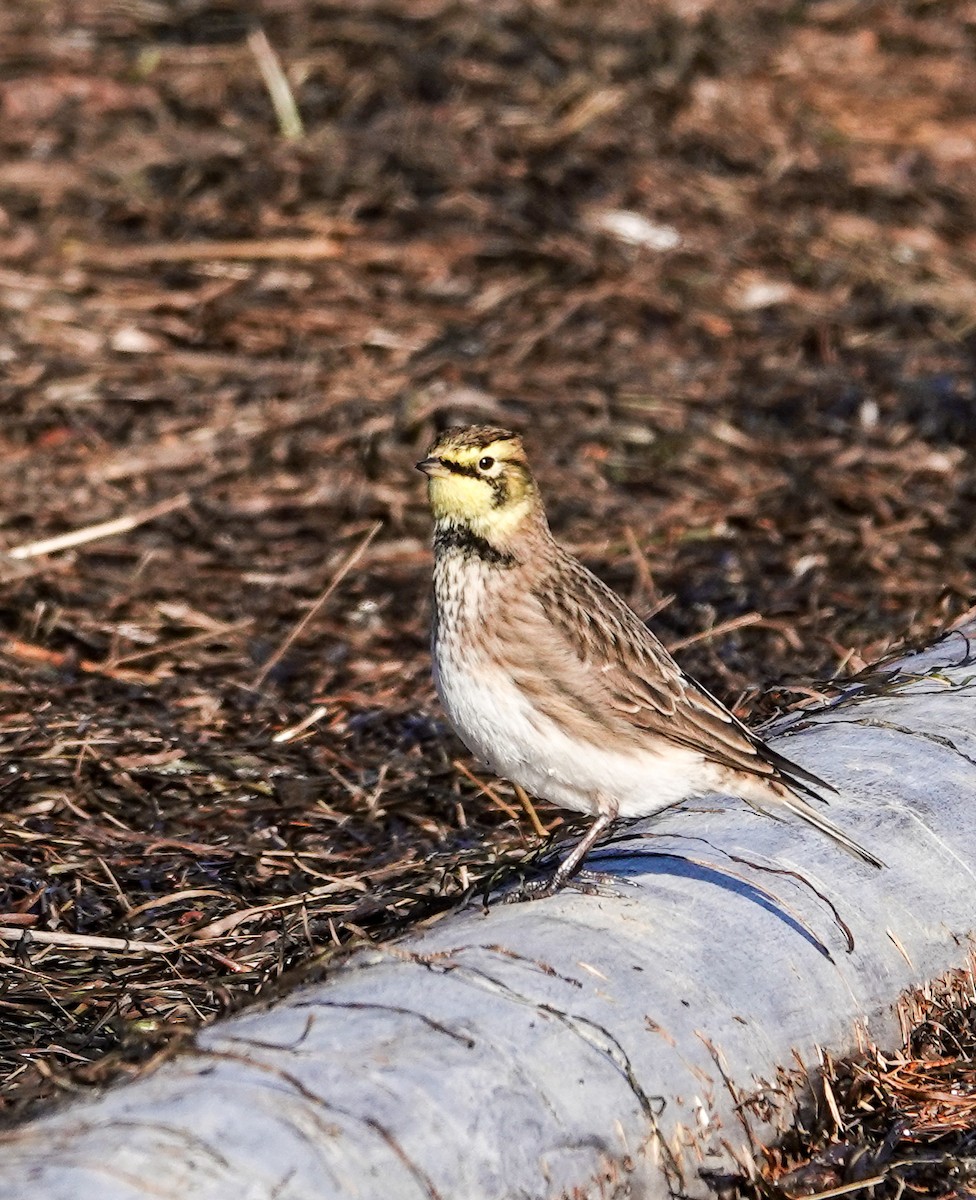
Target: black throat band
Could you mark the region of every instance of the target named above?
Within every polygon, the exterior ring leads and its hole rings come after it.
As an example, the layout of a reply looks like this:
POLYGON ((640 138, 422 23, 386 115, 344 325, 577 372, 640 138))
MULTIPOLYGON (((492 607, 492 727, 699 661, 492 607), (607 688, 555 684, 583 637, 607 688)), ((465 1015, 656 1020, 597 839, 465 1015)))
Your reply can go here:
POLYGON ((434 544, 435 553, 457 552, 466 557, 475 557, 489 565, 507 568, 515 566, 518 561, 514 555, 496 548, 486 539, 464 526, 450 525, 435 529, 434 544))

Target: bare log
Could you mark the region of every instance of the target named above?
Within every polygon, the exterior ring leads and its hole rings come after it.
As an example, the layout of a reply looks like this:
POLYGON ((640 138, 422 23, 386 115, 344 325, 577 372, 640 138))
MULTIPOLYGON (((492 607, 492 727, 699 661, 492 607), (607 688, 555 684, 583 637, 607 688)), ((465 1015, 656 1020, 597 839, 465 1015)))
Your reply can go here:
POLYGON ((772 822, 735 801, 711 798, 622 831, 592 864, 628 880, 616 899, 566 894, 532 904, 468 908, 395 946, 358 953, 328 981, 203 1031, 192 1050, 148 1077, 13 1131, 3 1137, 0 1200, 37 1196, 50 1200, 311 1200, 333 1195, 380 1200, 707 1194, 707 1172, 749 1169, 758 1145, 790 1121, 797 1098, 789 1072, 800 1062, 815 1066, 818 1047, 847 1052, 865 1029, 881 1045, 898 1040, 897 1003, 902 990, 965 962, 976 921, 976 671, 965 636, 954 633, 929 650, 890 665, 817 714, 796 714, 780 728, 780 749, 838 786, 830 816, 889 864, 875 872, 798 822, 772 822))

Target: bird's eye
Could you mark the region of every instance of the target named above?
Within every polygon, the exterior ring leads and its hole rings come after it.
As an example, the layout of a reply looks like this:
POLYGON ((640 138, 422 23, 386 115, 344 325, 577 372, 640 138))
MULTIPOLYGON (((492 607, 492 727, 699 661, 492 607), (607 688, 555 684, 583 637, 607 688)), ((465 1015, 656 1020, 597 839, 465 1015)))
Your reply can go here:
POLYGON ((494 458, 490 456, 484 456, 479 460, 478 465, 479 470, 484 471, 489 471, 495 462, 494 458))

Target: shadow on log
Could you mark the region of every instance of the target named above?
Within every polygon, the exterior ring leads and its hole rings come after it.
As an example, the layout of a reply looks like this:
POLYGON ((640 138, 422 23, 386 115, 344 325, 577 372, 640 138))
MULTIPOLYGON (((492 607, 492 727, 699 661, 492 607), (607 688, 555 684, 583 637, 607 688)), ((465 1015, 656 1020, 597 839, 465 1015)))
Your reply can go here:
POLYGON ((826 709, 795 715, 779 726, 778 748, 839 787, 830 816, 888 862, 883 872, 864 866, 798 821, 771 821, 736 801, 705 800, 630 827, 592 857, 592 865, 628 879, 618 899, 565 894, 532 904, 467 909, 392 947, 358 952, 326 983, 300 990, 271 1008, 219 1023, 198 1036, 195 1048, 153 1075, 6 1134, 0 1188, 2 1200, 135 1200, 309 1200, 342 1195, 362 1200, 707 1194, 710 1174, 749 1171, 759 1145, 792 1122, 797 1062, 814 1067, 818 1045, 839 1053, 855 1048, 862 1029, 881 1045, 898 1040, 897 1001, 902 990, 965 962, 976 921, 976 670, 966 637, 956 632, 927 651, 887 665, 826 709))

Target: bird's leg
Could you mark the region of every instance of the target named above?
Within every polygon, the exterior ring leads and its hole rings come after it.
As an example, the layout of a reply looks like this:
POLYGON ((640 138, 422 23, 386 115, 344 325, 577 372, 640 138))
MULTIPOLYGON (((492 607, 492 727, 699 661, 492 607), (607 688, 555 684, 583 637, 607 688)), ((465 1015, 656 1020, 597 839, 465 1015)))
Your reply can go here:
POLYGON ((556 869, 549 881, 553 891, 558 891, 575 873, 604 830, 612 823, 614 817, 607 813, 601 813, 595 819, 590 827, 556 869))
MULTIPOLYGON (((567 885, 600 836, 616 818, 616 811, 599 813, 591 826, 567 855, 548 879, 530 882, 526 884, 517 892, 506 898, 506 902, 524 899, 538 899, 553 895, 567 885)), ((597 885, 590 885, 594 891, 598 890, 597 885)))

